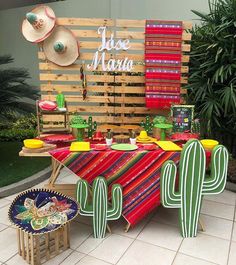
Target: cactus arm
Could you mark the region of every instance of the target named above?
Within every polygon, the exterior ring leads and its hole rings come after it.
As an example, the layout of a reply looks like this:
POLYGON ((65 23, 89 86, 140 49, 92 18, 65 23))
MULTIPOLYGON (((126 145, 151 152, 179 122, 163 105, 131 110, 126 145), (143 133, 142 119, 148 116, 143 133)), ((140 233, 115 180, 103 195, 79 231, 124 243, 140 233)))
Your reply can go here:
POLYGON ((112 206, 107 212, 107 220, 115 220, 119 218, 121 216, 122 212, 122 204, 123 200, 122 195, 122 189, 121 185, 117 184, 116 184, 112 186, 112 206))
POLYGON ((179 193, 175 192, 175 184, 176 178, 177 168, 173 161, 166 161, 163 166, 161 172, 161 200, 164 207, 171 208, 180 208, 181 206, 181 197, 179 193))
POLYGON ((87 182, 87 181, 80 179, 77 183, 77 201, 78 201, 80 206, 79 213, 82 215, 88 216, 92 216, 93 215, 92 204, 91 206, 88 202, 88 194, 89 186, 87 182))
POLYGON ((203 187, 202 191, 203 195, 217 194, 221 193, 224 189, 226 184, 227 175, 228 161, 228 153, 227 149, 223 146, 219 145, 214 148, 212 152, 211 167, 211 173, 210 177, 206 178, 203 183, 203 187))

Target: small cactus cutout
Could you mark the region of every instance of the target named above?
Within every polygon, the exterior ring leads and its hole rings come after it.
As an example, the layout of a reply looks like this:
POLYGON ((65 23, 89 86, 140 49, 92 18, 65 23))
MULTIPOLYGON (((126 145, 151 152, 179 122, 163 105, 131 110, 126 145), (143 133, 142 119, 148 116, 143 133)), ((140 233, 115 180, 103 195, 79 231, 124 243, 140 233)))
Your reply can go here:
POLYGON ((177 173, 177 168, 173 161, 166 161, 162 167, 161 176, 161 200, 164 207, 171 208, 179 208, 179 221, 181 228, 181 233, 183 237, 195 237, 197 234, 197 228, 202 200, 203 195, 219 194, 224 190, 227 176, 228 160, 228 151, 224 146, 219 145, 214 148, 211 155, 211 173, 208 177, 205 172, 206 168, 206 155, 202 145, 199 141, 194 139, 187 142, 184 147, 181 153, 179 169, 179 190, 177 193, 175 190, 176 177, 177 173))
POLYGON ((88 121, 88 137, 91 139, 93 135, 97 128, 97 123, 95 120, 93 123, 92 119, 92 116, 89 116, 88 121))
POLYGON ((92 190, 92 194, 93 196, 91 205, 88 201, 89 187, 88 181, 80 179, 77 183, 77 200, 80 206, 79 214, 87 216, 93 216, 93 230, 95 238, 104 238, 106 230, 107 222, 109 220, 114 220, 119 219, 122 213, 122 204, 123 200, 122 195, 122 187, 118 184, 114 184, 111 191, 112 197, 112 205, 110 208, 108 205, 108 193, 107 182, 104 177, 99 176, 94 180, 92 190))
POLYGON ((149 133, 151 132, 153 127, 153 124, 150 120, 150 118, 151 117, 147 116, 146 117, 145 123, 143 120, 140 125, 143 129, 144 127, 145 132, 146 130, 148 134, 149 133))

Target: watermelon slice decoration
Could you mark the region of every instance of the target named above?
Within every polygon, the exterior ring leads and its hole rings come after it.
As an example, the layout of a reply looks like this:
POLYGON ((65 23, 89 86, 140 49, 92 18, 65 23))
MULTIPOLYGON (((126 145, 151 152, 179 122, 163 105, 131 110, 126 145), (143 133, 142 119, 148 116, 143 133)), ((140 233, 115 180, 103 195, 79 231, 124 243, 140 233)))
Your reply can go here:
POLYGON ((50 111, 56 110, 57 108, 57 104, 55 102, 47 100, 40 100, 39 102, 39 106, 41 110, 50 111))
POLYGON ((55 135, 50 135, 42 137, 40 138, 44 141, 48 143, 52 143, 65 142, 69 142, 75 140, 75 137, 73 135, 69 134, 53 134, 55 135))
POLYGON ((184 132, 182 133, 179 132, 172 134, 171 137, 172 140, 185 141, 187 141, 191 139, 199 139, 199 137, 200 135, 196 133, 192 133, 184 132))

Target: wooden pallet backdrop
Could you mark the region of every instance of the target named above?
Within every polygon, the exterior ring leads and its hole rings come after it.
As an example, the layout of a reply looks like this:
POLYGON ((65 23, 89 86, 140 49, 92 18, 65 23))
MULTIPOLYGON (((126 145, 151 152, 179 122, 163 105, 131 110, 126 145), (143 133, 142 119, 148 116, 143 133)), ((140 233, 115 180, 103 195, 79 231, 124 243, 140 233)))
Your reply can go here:
MULTIPOLYGON (((147 114, 152 115, 164 112, 159 110, 147 109, 145 106, 145 79, 144 75, 145 71, 144 62, 144 58, 145 20, 102 19, 98 18, 91 19, 85 18, 57 18, 58 25, 63 25, 71 29, 80 42, 80 56, 74 65, 66 67, 60 67, 46 60, 45 56, 42 50, 38 52, 42 99, 54 100, 58 90, 62 91, 65 95, 68 104, 68 108, 71 114, 77 112, 86 119, 90 114, 98 123, 127 124, 138 124, 147 114), (101 36, 96 32, 99 26, 107 26, 107 38, 113 31, 115 38, 123 39, 129 39, 131 48, 127 51, 106 51, 106 59, 112 58, 119 59, 123 59, 127 53, 130 60, 133 59, 135 63, 133 72, 103 72, 100 67, 94 72, 86 70, 88 86, 87 89, 88 92, 87 97, 84 101, 82 95, 82 89, 80 77, 80 68, 83 63, 86 65, 91 63, 94 54, 101 43, 101 36)), ((182 49, 183 53, 182 57, 181 80, 182 85, 181 94, 186 94, 184 87, 187 83, 187 78, 190 46, 191 34, 185 31, 192 28, 192 22, 183 22, 184 27, 182 49)), ((43 119, 50 123, 55 121, 59 121, 63 117, 48 116, 43 119)))

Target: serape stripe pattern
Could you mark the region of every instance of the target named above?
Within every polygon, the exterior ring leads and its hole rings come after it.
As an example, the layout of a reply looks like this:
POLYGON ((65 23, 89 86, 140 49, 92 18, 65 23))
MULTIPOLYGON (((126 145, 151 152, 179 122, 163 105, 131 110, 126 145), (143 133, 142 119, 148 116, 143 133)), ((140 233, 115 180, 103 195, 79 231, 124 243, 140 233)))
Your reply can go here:
POLYGON ((123 188, 123 216, 132 226, 141 220, 151 211, 160 204, 160 174, 163 163, 168 160, 172 160, 178 164, 180 153, 178 152, 168 152, 158 149, 154 151, 138 150, 126 152, 112 150, 102 151, 78 152, 70 152, 68 148, 60 148, 49 152, 52 156, 52 157, 59 161, 79 177, 88 181, 90 185, 97 176, 102 176, 107 179, 109 186, 109 199, 112 184, 119 183, 123 188))
POLYGON ((146 107, 149 108, 160 108, 158 109, 169 108, 173 104, 180 104, 181 72, 181 64, 182 42, 183 25, 181 21, 170 21, 150 20, 146 20, 145 35, 145 61, 146 95, 146 107))

